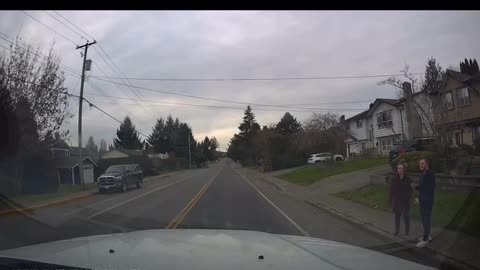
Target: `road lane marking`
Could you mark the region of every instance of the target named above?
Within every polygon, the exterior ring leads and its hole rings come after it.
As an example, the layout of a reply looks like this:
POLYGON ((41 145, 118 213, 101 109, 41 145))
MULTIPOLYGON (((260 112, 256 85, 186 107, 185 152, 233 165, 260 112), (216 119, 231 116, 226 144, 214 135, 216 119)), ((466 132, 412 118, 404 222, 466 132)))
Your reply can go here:
POLYGON ((166 229, 173 229, 177 228, 195 205, 201 198, 206 192, 208 188, 213 182, 220 173, 221 171, 220 169, 219 172, 215 174, 215 176, 211 178, 189 202, 172 220, 166 227, 166 229))
MULTIPOLYGON (((132 195, 132 193, 125 193, 127 194, 123 194, 116 196, 113 195, 113 197, 99 201, 94 203, 80 208, 66 213, 65 212, 64 216, 67 216, 90 208, 97 205, 110 201, 117 199, 120 199, 132 195)), ((164 182, 160 183, 153 184, 150 186, 143 186, 148 189, 153 188, 160 186, 164 182)), ((140 192, 142 191, 140 190, 139 190, 140 192)))
POLYGON ((276 205, 269 199, 242 174, 235 168, 232 167, 233 170, 237 172, 238 176, 239 175, 251 186, 268 202, 283 216, 299 231, 305 236, 310 237, 310 234, 306 231, 300 226, 291 218, 276 205))
POLYGON ((91 215, 86 218, 89 219, 111 210, 117 207, 137 199, 152 193, 154 192, 168 187, 188 179, 191 177, 187 177, 173 182, 166 185, 161 186, 155 189, 148 192, 142 194, 138 196, 134 197, 108 208, 96 213, 91 215))

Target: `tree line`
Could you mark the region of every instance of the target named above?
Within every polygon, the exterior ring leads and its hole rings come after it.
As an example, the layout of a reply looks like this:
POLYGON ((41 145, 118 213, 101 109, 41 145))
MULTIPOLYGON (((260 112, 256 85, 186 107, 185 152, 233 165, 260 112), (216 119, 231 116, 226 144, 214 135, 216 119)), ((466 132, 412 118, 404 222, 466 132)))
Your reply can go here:
POLYGON ((278 123, 272 123, 261 128, 256 121, 255 116, 251 107, 247 106, 242 121, 238 127, 239 131, 230 140, 227 151, 227 156, 234 160, 246 165, 262 165, 265 170, 276 170, 304 164, 307 157, 311 154, 321 152, 328 152, 343 153, 344 149, 343 138, 347 135, 344 129, 339 126, 339 115, 328 113, 319 114, 314 112, 302 125, 289 111, 285 113, 278 123))
MULTIPOLYGON (((170 114, 165 118, 161 117, 156 120, 151 132, 145 140, 140 139, 140 135, 130 117, 126 116, 116 131, 116 138, 113 139, 113 144, 109 145, 109 149, 145 150, 150 153, 168 153, 171 157, 187 159, 191 156, 192 162, 199 166, 207 161, 212 161, 219 158, 217 151, 219 145, 218 140, 214 137, 210 138, 207 136, 201 141, 197 142, 193 135, 192 128, 186 123, 181 121, 177 118, 174 119, 170 114)), ((91 135, 85 147, 92 152, 101 153, 106 152, 106 142, 102 139, 99 150, 91 135)))

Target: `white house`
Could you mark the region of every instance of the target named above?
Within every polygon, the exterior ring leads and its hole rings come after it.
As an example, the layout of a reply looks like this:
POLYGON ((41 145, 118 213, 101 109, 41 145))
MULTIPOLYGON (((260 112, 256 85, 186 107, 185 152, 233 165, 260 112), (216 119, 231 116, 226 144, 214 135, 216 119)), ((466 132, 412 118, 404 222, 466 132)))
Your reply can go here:
POLYGON ((429 100, 424 98, 429 96, 426 93, 420 92, 412 94, 407 85, 404 85, 405 92, 405 96, 399 99, 377 99, 369 105, 369 109, 342 121, 350 135, 345 141, 347 152, 347 158, 354 157, 367 148, 375 148, 378 155, 387 155, 394 143, 405 140, 408 140, 425 136, 431 136, 431 130, 429 125, 424 123, 429 119, 433 118, 431 108, 424 105, 421 113, 417 108, 429 100), (408 95, 412 95, 409 100, 408 95))

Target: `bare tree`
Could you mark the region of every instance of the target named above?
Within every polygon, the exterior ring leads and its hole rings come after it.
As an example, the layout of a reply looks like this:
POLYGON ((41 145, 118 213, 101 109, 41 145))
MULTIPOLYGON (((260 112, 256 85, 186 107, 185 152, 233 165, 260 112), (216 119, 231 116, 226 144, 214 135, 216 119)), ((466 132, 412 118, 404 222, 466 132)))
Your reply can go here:
POLYGON ((17 37, 16 42, 10 46, 11 51, 8 56, 0 56, 0 74, 3 78, 0 82, 5 89, 10 92, 14 104, 25 98, 31 105, 32 113, 33 113, 40 139, 53 139, 55 132, 59 131, 62 124, 73 115, 69 114, 67 109, 68 105, 68 101, 67 90, 64 86, 65 77, 63 72, 60 68, 60 58, 55 55, 53 51, 53 45, 45 57, 41 57, 38 49, 33 49, 33 47, 24 43, 21 39, 17 37))
POLYGON ((303 127, 303 131, 298 132, 293 141, 292 144, 296 151, 302 151, 306 153, 309 153, 321 151, 344 152, 344 140, 347 134, 347 131, 339 125, 339 119, 338 115, 330 113, 321 114, 319 113, 313 113, 312 116, 305 121, 303 127))
MULTIPOLYGON (((414 104, 415 110, 420 117, 423 131, 426 136, 436 136, 438 133, 437 128, 437 124, 434 117, 433 104, 430 94, 433 89, 439 89, 438 78, 429 78, 428 71, 426 73, 426 79, 419 83, 418 80, 413 73, 409 72, 409 66, 405 65, 404 69, 400 71, 403 73, 404 80, 395 77, 391 77, 376 84, 381 85, 390 85, 395 87, 403 94, 403 83, 408 82, 411 84, 412 94, 420 91, 424 91, 424 94, 418 95, 411 97, 411 103, 414 104)), ((443 80, 443 75, 441 75, 440 81, 443 80)), ((440 73, 442 72, 440 67, 438 65, 440 73)), ((427 70, 429 69, 429 65, 427 65, 427 70)), ((435 61, 432 57, 434 65, 435 61)), ((429 59, 430 64, 431 59, 429 59)))

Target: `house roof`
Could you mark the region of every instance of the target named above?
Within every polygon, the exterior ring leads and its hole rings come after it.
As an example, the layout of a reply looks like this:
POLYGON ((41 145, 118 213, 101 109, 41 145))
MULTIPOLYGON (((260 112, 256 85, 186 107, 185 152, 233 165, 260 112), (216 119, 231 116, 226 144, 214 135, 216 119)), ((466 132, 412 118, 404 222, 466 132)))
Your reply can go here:
MULTIPOLYGON (((403 97, 398 99, 376 98, 374 102, 370 104, 369 109, 344 120, 344 122, 354 121, 365 117, 381 103, 385 103, 394 106, 403 106, 402 101, 403 103, 406 99, 407 98, 403 97)), ((424 92, 421 91, 413 93, 413 97, 414 96, 418 95, 424 92)))
POLYGON ((449 69, 446 70, 446 75, 442 83, 442 85, 440 89, 440 92, 444 92, 450 89, 445 89, 445 86, 447 81, 449 77, 452 77, 464 84, 469 88, 477 92, 478 93, 480 93, 480 89, 477 89, 473 87, 468 83, 475 81, 480 81, 480 73, 473 75, 471 75, 453 70, 449 69))
MULTIPOLYGON (((79 161, 78 157, 72 156, 69 157, 66 157, 62 159, 55 160, 55 164, 56 168, 73 168, 79 165, 79 161)), ((97 165, 90 157, 86 156, 86 157, 82 159, 85 161, 87 160, 88 161, 95 166, 97 166, 97 165)))
POLYGON ((120 149, 116 148, 109 151, 113 151, 115 150, 121 152, 130 156, 140 156, 144 155, 144 152, 141 150, 122 149, 120 149))
POLYGON ((57 140, 50 145, 50 148, 55 148, 66 149, 70 149, 71 151, 71 147, 62 139, 59 139, 57 140))
POLYGON ((349 118, 344 120, 344 122, 347 122, 357 120, 362 118, 367 114, 369 110, 365 110, 367 111, 364 111, 349 118))
MULTIPOLYGON (((95 152, 91 151, 90 150, 83 147, 82 148, 82 154, 90 157, 93 161, 97 162, 100 158, 100 154, 95 152)), ((79 147, 71 147, 71 155, 74 156, 78 156, 79 154, 79 147)))

